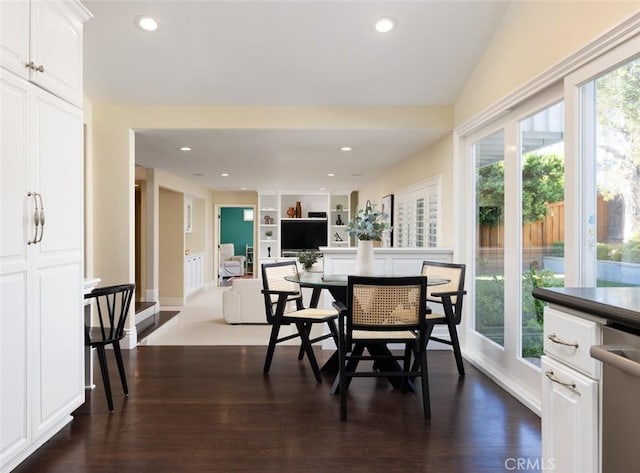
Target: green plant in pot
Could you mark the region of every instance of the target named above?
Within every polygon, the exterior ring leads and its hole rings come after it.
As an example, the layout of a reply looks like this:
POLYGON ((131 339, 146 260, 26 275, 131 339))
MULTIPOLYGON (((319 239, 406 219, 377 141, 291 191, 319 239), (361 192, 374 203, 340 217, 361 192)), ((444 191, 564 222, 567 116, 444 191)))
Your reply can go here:
POLYGON ((305 271, 310 271, 315 263, 320 259, 320 253, 312 251, 304 251, 299 253, 298 254, 298 260, 302 266, 305 271))

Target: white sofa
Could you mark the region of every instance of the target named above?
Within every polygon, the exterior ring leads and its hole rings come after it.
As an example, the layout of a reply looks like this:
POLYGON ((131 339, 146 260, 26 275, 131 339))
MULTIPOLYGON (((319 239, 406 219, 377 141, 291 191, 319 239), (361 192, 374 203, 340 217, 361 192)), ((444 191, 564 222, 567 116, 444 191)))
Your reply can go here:
POLYGON ((253 324, 257 323, 266 324, 266 318, 264 301, 264 297, 261 292, 262 288, 262 279, 234 279, 231 288, 223 292, 222 308, 225 321, 230 324, 253 324))

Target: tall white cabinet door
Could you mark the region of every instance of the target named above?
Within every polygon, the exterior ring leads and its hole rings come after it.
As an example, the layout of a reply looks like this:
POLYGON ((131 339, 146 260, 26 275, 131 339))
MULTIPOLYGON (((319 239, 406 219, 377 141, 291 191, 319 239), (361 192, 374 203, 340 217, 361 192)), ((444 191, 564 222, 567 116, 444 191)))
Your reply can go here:
POLYGON ((0 187, 2 194, 0 201, 0 381, 0 467, 26 447, 29 441, 28 420, 29 403, 27 385, 28 381, 27 346, 28 327, 27 298, 27 223, 24 213, 27 202, 27 134, 26 122, 28 103, 27 82, 0 70, 0 187))
POLYGON ((78 106, 82 106, 82 23, 76 19, 76 15, 70 15, 69 10, 73 4, 40 0, 31 2, 31 20, 30 59, 34 64, 36 68, 42 66, 43 71, 31 70, 31 80, 44 88, 78 106))
POLYGON ((33 246, 38 255, 38 267, 67 262, 79 261, 82 256, 83 238, 83 185, 82 132, 83 128, 81 111, 61 100, 34 87, 33 132, 33 142, 38 145, 34 151, 32 190, 41 194, 45 218, 41 242, 33 246))
POLYGON ((33 299, 38 301, 32 345, 38 349, 33 393, 39 393, 33 404, 33 433, 34 439, 70 420, 68 413, 84 401, 83 370, 83 309, 82 284, 83 212, 82 118, 80 110, 39 89, 33 88, 33 141, 38 146, 33 150, 32 188, 41 195, 45 218, 41 241, 32 247, 34 275, 33 299))
POLYGON ((544 355, 541 360, 542 376, 542 452, 544 464, 547 469, 569 473, 598 473, 598 384, 595 380, 588 378, 544 355), (550 379, 547 373, 556 380, 550 379))
POLYGON ((4 0, 0 2, 0 65, 12 71, 27 80, 29 76, 29 69, 26 67, 29 61, 29 0, 4 0))
POLYGON ((56 431, 63 425, 71 420, 70 413, 84 402, 84 382, 83 346, 82 291, 78 281, 82 281, 82 264, 78 262, 73 264, 53 266, 38 270, 34 286, 35 296, 39 301, 40 312, 34 321, 34 347, 38 347, 33 354, 38 358, 34 368, 32 417, 34 441, 43 436, 49 437, 51 431, 56 431))

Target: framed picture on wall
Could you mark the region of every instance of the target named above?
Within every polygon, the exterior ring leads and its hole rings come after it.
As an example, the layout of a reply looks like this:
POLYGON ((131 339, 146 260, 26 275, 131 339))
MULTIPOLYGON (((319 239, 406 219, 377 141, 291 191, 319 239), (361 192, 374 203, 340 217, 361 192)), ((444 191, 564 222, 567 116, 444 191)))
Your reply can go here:
POLYGON ((389 225, 391 229, 384 232, 382 239, 382 247, 393 247, 393 212, 394 198, 393 194, 388 194, 390 195, 383 196, 381 200, 381 212, 387 216, 385 220, 389 225))

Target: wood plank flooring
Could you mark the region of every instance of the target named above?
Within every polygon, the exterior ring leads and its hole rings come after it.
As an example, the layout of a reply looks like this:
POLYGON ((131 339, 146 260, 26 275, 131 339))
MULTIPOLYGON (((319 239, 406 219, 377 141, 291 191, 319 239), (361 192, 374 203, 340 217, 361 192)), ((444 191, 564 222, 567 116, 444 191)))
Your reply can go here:
POLYGON ((130 392, 128 398, 123 396, 112 353, 108 353, 116 411, 109 413, 100 379, 95 390, 87 393, 87 402, 74 413, 74 421, 17 468, 14 473, 90 473, 259 472, 276 473, 289 472, 437 472, 488 473, 508 471, 504 463, 510 458, 540 459, 540 419, 467 363, 467 376, 459 379, 451 351, 429 351, 432 420, 424 421, 418 395, 392 389, 386 380, 354 379, 349 391, 348 422, 339 421, 339 396, 330 396, 331 377, 317 385, 307 361, 297 361, 297 347, 277 347, 270 375, 263 377, 262 368, 266 347, 172 347, 144 346, 124 353, 130 392))

